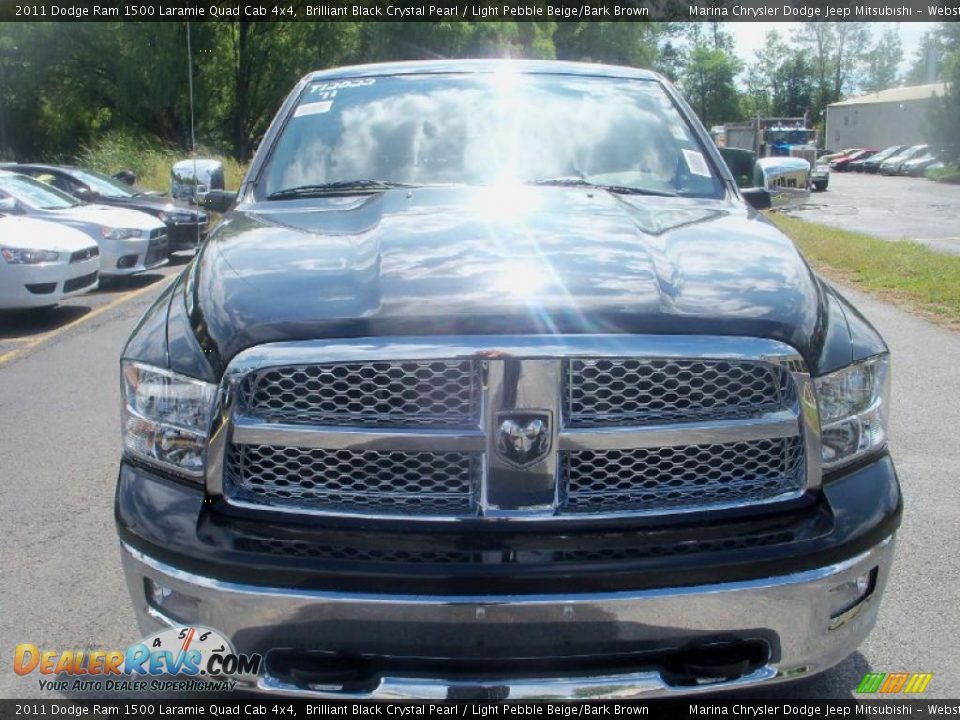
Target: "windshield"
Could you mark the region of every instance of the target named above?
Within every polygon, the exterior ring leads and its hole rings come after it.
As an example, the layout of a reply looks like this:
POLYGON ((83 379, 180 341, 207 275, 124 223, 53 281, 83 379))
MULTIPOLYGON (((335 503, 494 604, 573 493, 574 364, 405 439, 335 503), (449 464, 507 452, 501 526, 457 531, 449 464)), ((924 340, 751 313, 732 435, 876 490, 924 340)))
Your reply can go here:
POLYGON ((322 82, 307 86, 263 169, 257 193, 265 197, 295 188, 366 180, 413 185, 532 183, 569 180, 660 194, 719 197, 724 190, 689 127, 662 86, 657 81, 522 73, 502 71, 489 74, 394 76, 322 82))
POLYGON ((119 181, 100 174, 81 170, 71 169, 70 174, 78 180, 100 195, 107 197, 120 198, 125 198, 134 197, 135 193, 126 185, 119 181))
POLYGON ((20 175, 0 176, 0 188, 18 200, 38 209, 64 209, 74 207, 81 204, 77 199, 59 190, 32 178, 20 175))

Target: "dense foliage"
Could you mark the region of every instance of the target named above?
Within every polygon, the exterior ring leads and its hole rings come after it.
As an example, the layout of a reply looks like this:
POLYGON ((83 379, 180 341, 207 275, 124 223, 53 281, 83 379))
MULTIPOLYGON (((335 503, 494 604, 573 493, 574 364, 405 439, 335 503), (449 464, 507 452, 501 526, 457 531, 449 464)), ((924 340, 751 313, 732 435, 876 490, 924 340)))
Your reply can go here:
MULTIPOLYGON (((750 63, 739 59, 724 23, 480 22, 393 23, 325 22, 260 23, 239 21, 191 24, 197 141, 208 150, 243 160, 249 158, 281 100, 299 77, 311 70, 351 63, 446 57, 523 57, 594 61, 654 68, 675 80, 707 126, 758 115, 806 115, 814 125, 822 121, 824 106, 863 88, 880 89, 897 84, 902 49, 895 30, 875 36, 865 23, 808 23, 789 38, 772 32, 750 63)), ((98 159, 98 167, 109 163, 98 146, 109 139, 115 147, 110 153, 149 165, 149 159, 191 147, 190 109, 187 88, 187 26, 183 23, 0 23, 0 157, 23 159, 98 159)), ((957 55, 955 31, 945 31, 926 40, 944 54, 943 72, 960 73, 960 64, 948 59, 957 55)))

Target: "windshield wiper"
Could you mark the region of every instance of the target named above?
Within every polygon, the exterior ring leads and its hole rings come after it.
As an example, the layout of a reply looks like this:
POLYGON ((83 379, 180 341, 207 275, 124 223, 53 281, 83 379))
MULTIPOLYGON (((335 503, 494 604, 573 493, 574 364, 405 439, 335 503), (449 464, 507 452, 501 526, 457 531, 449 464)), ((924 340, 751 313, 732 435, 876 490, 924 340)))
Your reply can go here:
POLYGON ((303 197, 320 197, 331 194, 346 193, 353 191, 378 191, 401 187, 415 187, 412 184, 379 180, 368 179, 364 180, 349 180, 318 184, 312 184, 293 187, 275 191, 267 196, 267 200, 303 197))
POLYGON ((583 177, 571 176, 561 176, 563 177, 546 178, 534 180, 530 184, 541 186, 580 187, 594 188, 617 194, 626 194, 674 197, 677 193, 636 187, 597 183, 591 182, 583 177))

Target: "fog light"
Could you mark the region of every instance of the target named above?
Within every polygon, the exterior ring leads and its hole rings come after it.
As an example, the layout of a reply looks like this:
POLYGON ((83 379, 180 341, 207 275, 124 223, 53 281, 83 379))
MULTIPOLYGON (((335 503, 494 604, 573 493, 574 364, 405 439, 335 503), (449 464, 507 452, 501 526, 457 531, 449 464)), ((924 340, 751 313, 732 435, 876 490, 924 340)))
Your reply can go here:
POLYGON ((134 267, 137 263, 138 255, 134 254, 135 255, 129 255, 123 256, 118 259, 115 266, 119 269, 125 269, 134 267))
POLYGON ((145 582, 145 592, 148 603, 151 607, 171 619, 186 624, 197 624, 199 617, 200 600, 146 578, 145 582))
POLYGON ((868 572, 833 588, 831 592, 831 605, 833 609, 830 616, 829 629, 834 629, 846 623, 858 614, 864 603, 873 593, 876 587, 878 569, 875 567, 868 572))

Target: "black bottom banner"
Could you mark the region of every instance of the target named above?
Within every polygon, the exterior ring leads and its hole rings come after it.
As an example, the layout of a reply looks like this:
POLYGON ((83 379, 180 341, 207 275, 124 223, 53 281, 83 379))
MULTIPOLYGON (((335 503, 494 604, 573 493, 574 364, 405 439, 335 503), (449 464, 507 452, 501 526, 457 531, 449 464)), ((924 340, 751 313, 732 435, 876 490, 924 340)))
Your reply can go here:
POLYGON ((323 718, 340 716, 502 718, 640 717, 649 718, 699 718, 707 716, 758 718, 821 718, 909 716, 917 717, 934 716, 960 717, 960 700, 798 701, 762 701, 700 698, 687 700, 615 701, 540 700, 536 701, 485 700, 481 701, 458 701, 388 702, 272 699, 190 700, 0 700, 0 718, 118 717, 145 718, 179 716, 247 718, 323 718))

